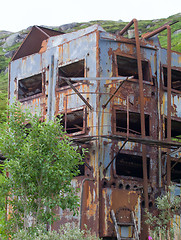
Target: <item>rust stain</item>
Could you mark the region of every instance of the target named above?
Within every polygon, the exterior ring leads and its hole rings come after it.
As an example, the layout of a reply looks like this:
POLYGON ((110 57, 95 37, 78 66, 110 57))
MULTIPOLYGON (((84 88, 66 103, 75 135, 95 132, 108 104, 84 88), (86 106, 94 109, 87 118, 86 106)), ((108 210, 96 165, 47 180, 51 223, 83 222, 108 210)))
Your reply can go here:
POLYGON ((43 41, 39 52, 41 54, 45 52, 46 52, 47 49, 48 39, 47 39, 43 41))

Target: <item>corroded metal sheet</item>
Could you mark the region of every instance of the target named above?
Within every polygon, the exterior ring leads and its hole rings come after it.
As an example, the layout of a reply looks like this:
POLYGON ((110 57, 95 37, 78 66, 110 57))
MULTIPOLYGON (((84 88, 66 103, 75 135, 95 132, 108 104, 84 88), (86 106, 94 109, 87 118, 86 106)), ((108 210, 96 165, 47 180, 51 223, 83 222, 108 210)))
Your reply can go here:
POLYGON ((134 227, 131 215, 131 211, 134 211, 136 218, 137 225, 140 233, 140 222, 141 214, 140 197, 138 193, 134 191, 130 191, 112 188, 103 188, 102 190, 101 205, 101 236, 109 236, 116 237, 113 221, 111 217, 111 210, 114 210, 117 222, 119 226, 120 232, 121 237, 133 237, 134 233, 134 227))

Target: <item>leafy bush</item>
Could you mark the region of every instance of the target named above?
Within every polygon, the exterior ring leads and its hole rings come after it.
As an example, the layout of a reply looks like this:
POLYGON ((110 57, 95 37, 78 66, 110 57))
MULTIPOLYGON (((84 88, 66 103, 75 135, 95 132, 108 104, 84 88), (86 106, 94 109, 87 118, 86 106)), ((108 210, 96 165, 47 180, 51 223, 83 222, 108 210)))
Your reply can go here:
POLYGON ((41 226, 36 229, 36 231, 32 231, 31 229, 27 230, 22 230, 20 231, 12 237, 12 240, 56 240, 100 240, 100 238, 96 237, 97 236, 91 234, 90 229, 89 231, 85 225, 86 230, 82 230, 82 231, 77 227, 71 228, 73 227, 69 224, 62 225, 59 231, 60 233, 55 232, 57 231, 50 231, 48 232, 41 226))
POLYGON ((156 203, 158 212, 157 214, 158 215, 147 212, 147 218, 146 222, 151 228, 150 234, 151 236, 154 240, 169 239, 174 239, 175 236, 178 236, 178 231, 179 233, 181 229, 179 229, 180 227, 175 220, 175 215, 177 215, 179 210, 180 210, 181 201, 181 197, 179 196, 175 196, 174 193, 174 186, 173 186, 168 188, 170 189, 164 194, 156 199, 156 203))
POLYGON ((25 229, 32 225, 36 226, 41 223, 43 224, 52 223, 56 218, 55 214, 53 210, 57 206, 61 207, 63 210, 67 208, 76 213, 79 203, 79 199, 77 195, 77 190, 71 184, 71 179, 79 173, 78 165, 83 163, 82 158, 83 157, 71 143, 70 139, 65 134, 59 120, 55 121, 44 122, 40 121, 40 115, 36 114, 34 115, 30 112, 23 110, 23 106, 18 103, 15 103, 10 106, 8 123, 0 125, 0 148, 3 155, 7 157, 4 161, 4 181, 0 185, 1 194, 7 197, 8 215, 8 222, 10 226, 10 235, 12 231, 16 232, 23 228, 25 229), (6 173, 7 168, 10 178, 6 173))

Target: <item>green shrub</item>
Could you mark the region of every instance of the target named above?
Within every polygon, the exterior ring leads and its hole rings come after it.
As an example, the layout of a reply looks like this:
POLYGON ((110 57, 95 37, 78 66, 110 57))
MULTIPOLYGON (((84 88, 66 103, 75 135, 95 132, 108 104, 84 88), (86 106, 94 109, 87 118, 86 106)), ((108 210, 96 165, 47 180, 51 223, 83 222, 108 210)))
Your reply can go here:
POLYGON ((74 229, 70 224, 66 224, 61 226, 59 231, 60 233, 55 232, 57 231, 51 231, 47 232, 42 226, 40 226, 37 228, 26 230, 21 230, 12 237, 12 240, 56 240, 100 240, 100 238, 96 237, 97 236, 91 234, 90 229, 89 231, 85 225, 86 230, 82 230, 82 232, 78 227, 74 227, 74 229))
POLYGON ((179 212, 181 204, 181 197, 179 196, 175 196, 174 192, 175 188, 174 186, 171 186, 167 192, 156 199, 157 214, 154 214, 147 212, 147 218, 146 222, 150 227, 151 228, 150 233, 151 237, 155 240, 159 240, 168 239, 172 240, 173 239, 179 239, 175 237, 178 236, 180 231, 180 227, 177 223, 175 216, 180 214, 179 213, 179 212))

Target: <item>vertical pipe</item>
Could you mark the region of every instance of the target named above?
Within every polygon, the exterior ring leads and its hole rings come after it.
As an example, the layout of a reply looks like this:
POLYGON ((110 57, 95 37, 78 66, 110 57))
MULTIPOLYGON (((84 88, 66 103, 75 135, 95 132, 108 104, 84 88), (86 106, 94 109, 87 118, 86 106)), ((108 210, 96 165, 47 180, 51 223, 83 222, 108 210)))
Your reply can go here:
MULTIPOLYGON (((101 146, 102 145, 101 142, 102 140, 99 136, 98 140, 99 141, 96 141, 97 154, 95 155, 95 159, 97 156, 97 161, 95 161, 95 170, 94 174, 97 181, 97 197, 98 195, 97 203, 98 215, 97 220, 98 218, 97 227, 97 233, 98 231, 100 237, 101 232, 101 220, 100 222, 101 216, 101 187, 100 170, 100 166, 101 152, 102 151, 101 146), (97 164, 98 164, 97 167, 96 164, 97 164)), ((100 34, 98 30, 96 32, 96 77, 100 77, 100 48, 99 44, 100 38, 100 34)), ((98 120, 97 118, 98 124, 98 129, 96 129, 96 131, 100 136, 100 128, 101 110, 101 99, 98 97, 101 95, 97 94, 96 95, 96 108, 98 112, 98 114, 96 113, 96 117, 98 116, 98 120)), ((96 85, 97 83, 96 92, 100 92, 100 81, 98 81, 97 80, 96 85)), ((93 114, 95 113, 93 111, 92 113, 92 117, 94 118, 93 114)))
POLYGON ((53 89, 54 85, 53 86, 54 74, 54 55, 52 55, 51 58, 51 67, 50 74, 49 89, 49 102, 48 115, 48 119, 51 120, 52 118, 52 113, 53 99, 53 95, 52 97, 53 93, 53 89))
POLYGON ((69 96, 65 95, 65 111, 64 124, 64 131, 67 131, 67 97, 69 96))
MULTIPOLYGON (((143 75, 142 71, 141 54, 141 50, 140 46, 138 28, 138 24, 136 19, 134 19, 135 36, 136 44, 137 61, 138 67, 139 84, 140 102, 140 106, 141 124, 141 132, 143 139, 145 136, 145 124, 144 107, 144 102, 143 83, 143 75)), ((146 150, 146 146, 144 145, 142 145, 142 150, 143 168, 143 184, 144 190, 145 204, 145 208, 148 209, 148 186, 147 177, 147 165, 146 150)))
MULTIPOLYGON (((167 140, 170 141, 171 141, 171 27, 169 26, 167 26, 167 140)), ((171 162, 170 157, 169 155, 170 151, 168 148, 167 153, 167 186, 169 186, 171 181, 171 162)))
MULTIPOLYGON (((160 73, 161 71, 160 66, 161 68, 160 61, 160 50, 158 50, 157 53, 157 75, 158 91, 158 106, 157 104, 158 108, 158 140, 160 141, 162 140, 161 129, 162 131, 161 114, 161 82, 160 73)), ((161 188, 162 184, 162 168, 161 153, 161 149, 162 148, 158 147, 158 164, 159 178, 158 180, 159 184, 159 188, 161 188)))
POLYGON ((129 135, 129 96, 127 96, 127 139, 129 135))

